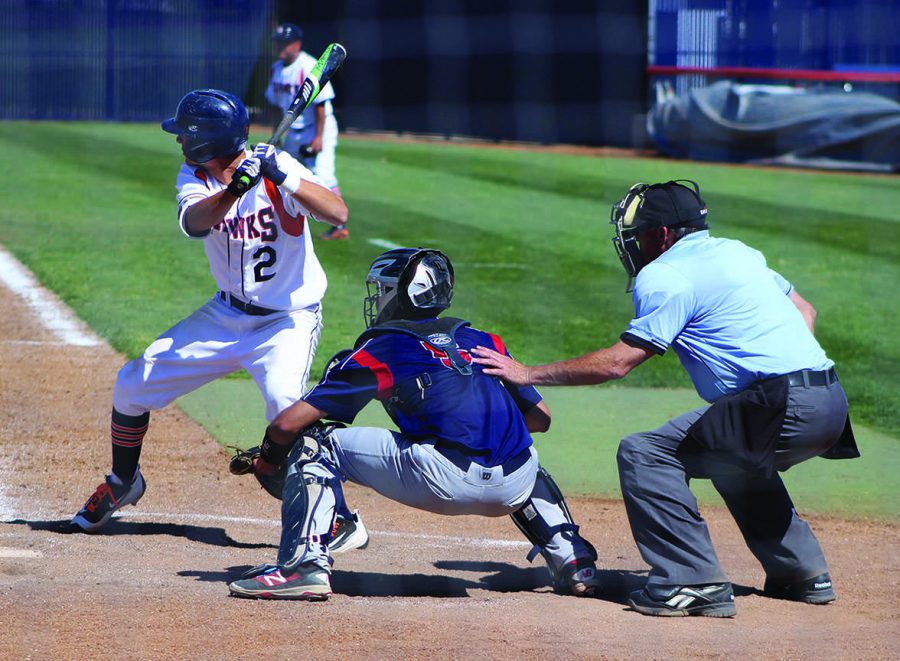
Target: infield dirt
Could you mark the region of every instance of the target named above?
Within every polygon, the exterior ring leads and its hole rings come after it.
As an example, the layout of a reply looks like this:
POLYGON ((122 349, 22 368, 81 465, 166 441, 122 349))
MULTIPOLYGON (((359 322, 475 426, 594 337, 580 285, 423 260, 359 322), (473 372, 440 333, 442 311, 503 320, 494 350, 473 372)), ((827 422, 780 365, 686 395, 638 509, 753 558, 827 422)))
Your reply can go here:
POLYGON ((274 557, 278 538, 278 505, 249 479, 228 476, 226 451, 175 406, 154 414, 141 462, 149 487, 142 501, 98 535, 67 534, 68 521, 109 467, 108 426, 112 384, 123 359, 108 347, 80 348, 62 345, 36 322, 22 301, 0 286, 0 474, 0 659, 460 658, 897 658, 900 654, 899 530, 896 523, 809 517, 829 559, 839 601, 825 608, 767 599, 759 593, 764 577, 725 510, 705 511, 722 561, 736 586, 738 616, 734 620, 648 618, 626 608, 626 592, 641 586, 646 568, 634 546, 621 503, 575 499, 570 504, 585 536, 597 545, 605 589, 600 599, 584 600, 552 594, 543 566, 525 562, 526 547, 510 519, 447 518, 414 511, 351 485, 346 489, 351 506, 360 508, 372 533, 369 548, 338 556, 333 577, 335 596, 325 603, 247 601, 228 597, 226 583, 245 569, 274 557))

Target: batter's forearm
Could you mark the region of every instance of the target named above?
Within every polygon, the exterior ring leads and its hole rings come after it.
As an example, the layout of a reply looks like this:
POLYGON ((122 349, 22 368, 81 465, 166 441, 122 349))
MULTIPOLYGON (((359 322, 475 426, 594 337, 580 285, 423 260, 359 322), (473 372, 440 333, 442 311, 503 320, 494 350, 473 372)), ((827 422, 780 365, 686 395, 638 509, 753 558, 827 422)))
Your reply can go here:
POLYGON ((346 224, 349 216, 349 211, 343 199, 326 188, 308 181, 303 180, 293 195, 297 200, 319 220, 323 221, 336 226, 346 224))
POLYGON ((190 234, 200 234, 209 230, 223 220, 237 198, 226 190, 223 190, 192 205, 184 213, 184 227, 190 234))

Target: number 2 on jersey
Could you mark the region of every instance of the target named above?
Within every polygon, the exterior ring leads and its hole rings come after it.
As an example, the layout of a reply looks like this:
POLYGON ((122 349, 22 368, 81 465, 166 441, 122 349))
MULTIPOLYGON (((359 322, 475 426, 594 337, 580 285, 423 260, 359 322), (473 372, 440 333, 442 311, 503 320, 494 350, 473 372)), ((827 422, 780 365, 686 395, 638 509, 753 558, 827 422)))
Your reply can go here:
POLYGON ((251 255, 254 260, 259 259, 253 269, 256 282, 261 282, 268 281, 276 275, 274 270, 268 273, 263 273, 263 269, 268 269, 274 267, 277 257, 274 248, 267 246, 261 247, 251 255))

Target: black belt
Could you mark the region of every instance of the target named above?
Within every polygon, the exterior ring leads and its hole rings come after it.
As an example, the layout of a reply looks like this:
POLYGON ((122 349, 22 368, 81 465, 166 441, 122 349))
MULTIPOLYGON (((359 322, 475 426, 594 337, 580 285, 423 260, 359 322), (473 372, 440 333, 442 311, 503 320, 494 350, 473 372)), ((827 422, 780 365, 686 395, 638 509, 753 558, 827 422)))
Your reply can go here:
POLYGON ((251 303, 243 301, 221 290, 219 293, 223 301, 232 307, 252 316, 267 316, 279 312, 278 310, 271 309, 255 305, 251 303))
POLYGON ((800 370, 787 374, 788 380, 790 386, 804 386, 808 387, 813 386, 821 387, 830 385, 837 382, 838 378, 833 367, 822 371, 800 370))
MULTIPOLYGON (((436 451, 461 470, 467 472, 473 463, 479 466, 483 466, 473 460, 455 447, 458 444, 452 444, 438 440, 434 447, 436 451)), ((530 460, 531 456, 530 448, 527 448, 517 454, 509 458, 499 466, 503 469, 504 475, 509 475, 523 466, 530 460)))

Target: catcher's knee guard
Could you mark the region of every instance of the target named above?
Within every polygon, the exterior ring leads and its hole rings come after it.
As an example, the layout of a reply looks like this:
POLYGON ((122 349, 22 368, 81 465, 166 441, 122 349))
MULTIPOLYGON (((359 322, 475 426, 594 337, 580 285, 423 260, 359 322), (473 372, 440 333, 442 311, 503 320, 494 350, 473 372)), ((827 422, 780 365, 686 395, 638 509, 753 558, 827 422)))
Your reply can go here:
POLYGON ((322 564, 327 563, 327 545, 334 522, 336 505, 342 498, 341 480, 331 460, 331 451, 327 444, 327 435, 331 429, 317 428, 305 432, 295 445, 288 459, 282 499, 282 532, 277 563, 283 568, 292 569, 307 561, 314 560, 322 564))
POLYGON ((543 467, 539 467, 532 494, 519 510, 513 513, 511 517, 516 525, 534 546, 526 558, 531 562, 540 553, 546 561, 555 581, 563 565, 573 559, 588 557, 593 561, 598 557, 593 546, 578 534, 579 528, 572 518, 562 493, 551 476, 543 467))

